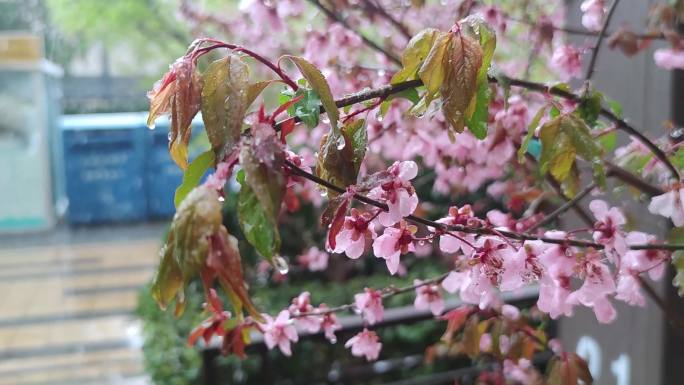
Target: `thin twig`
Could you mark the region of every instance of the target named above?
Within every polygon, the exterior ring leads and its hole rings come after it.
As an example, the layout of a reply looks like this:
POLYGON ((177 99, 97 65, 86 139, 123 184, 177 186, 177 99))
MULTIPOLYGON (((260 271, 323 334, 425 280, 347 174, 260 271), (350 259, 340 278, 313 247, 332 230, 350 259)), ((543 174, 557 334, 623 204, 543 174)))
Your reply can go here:
MULTIPOLYGON (((578 28, 563 26, 550 26, 555 31, 562 32, 573 35, 578 35, 583 36, 594 37, 598 36, 599 32, 587 30, 582 28, 578 28)), ((635 33, 634 37, 638 39, 657 39, 662 40, 666 38, 662 32, 648 32, 646 33, 635 33)), ((528 25, 533 27, 534 23, 523 19, 519 19, 508 15, 504 15, 506 19, 514 22, 528 25)), ((615 31, 606 31, 606 36, 611 36, 615 31)))
POLYGON ((599 51, 601 47, 603 39, 605 38, 608 26, 612 17, 613 16, 619 2, 619 0, 613 0, 597 38, 595 46, 592 51, 592 55, 586 72, 585 79, 585 90, 588 90, 587 84, 591 79, 594 73, 599 51))
POLYGON ((531 227, 526 232, 532 232, 537 229, 551 222, 571 208, 576 206, 579 202, 582 199, 596 187, 596 183, 592 182, 573 198, 567 201, 562 205, 542 219, 542 220, 531 227))
MULTIPOLYGON (((399 288, 389 287, 382 289, 382 299, 386 299, 404 293, 413 291, 424 286, 441 283, 451 272, 447 272, 437 277, 423 281, 419 283, 399 288)), ((316 310, 312 312, 305 312, 292 315, 292 318, 297 318, 309 316, 317 316, 351 310, 356 307, 354 302, 342 305, 333 307, 322 310, 316 310)))
POLYGON ((398 57, 381 46, 363 34, 356 30, 343 18, 337 14, 333 11, 326 7, 318 0, 307 0, 312 4, 322 11, 328 18, 334 21, 339 23, 347 29, 360 37, 366 45, 375 50, 385 55, 388 59, 397 64, 401 66, 401 61, 398 57))
MULTIPOLYGON (((533 240, 540 241, 551 244, 592 248, 597 249, 604 249, 604 245, 595 242, 568 238, 563 239, 544 237, 526 233, 520 233, 511 231, 494 229, 487 227, 476 227, 460 225, 448 225, 413 215, 410 215, 405 218, 414 223, 425 225, 445 232, 452 231, 481 235, 504 236, 510 239, 521 241, 533 240)), ((346 189, 333 184, 298 167, 287 159, 284 164, 289 168, 291 172, 336 192, 341 193, 346 193, 346 189)), ((649 249, 658 250, 684 250, 684 245, 672 244, 658 244, 652 243, 650 244, 630 245, 629 248, 635 250, 645 250, 649 249)), ((388 212, 388 207, 386 204, 357 193, 353 195, 354 199, 367 204, 374 206, 388 212)))

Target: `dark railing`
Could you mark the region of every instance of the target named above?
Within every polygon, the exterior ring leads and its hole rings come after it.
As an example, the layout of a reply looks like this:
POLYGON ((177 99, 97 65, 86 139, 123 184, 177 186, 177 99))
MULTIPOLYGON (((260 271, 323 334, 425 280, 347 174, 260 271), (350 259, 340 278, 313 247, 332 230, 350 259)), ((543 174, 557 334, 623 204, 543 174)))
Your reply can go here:
MULTIPOLYGON (((331 368, 328 373, 327 380, 321 383, 358 383, 386 373, 411 368, 418 368, 423 364, 424 358, 422 354, 414 354, 403 357, 377 361, 366 364, 340 368, 331 368)), ((371 327, 375 330, 400 325, 407 325, 435 318, 428 310, 419 310, 412 306, 405 306, 385 310, 384 319, 371 327)), ((392 385, 415 384, 452 384, 454 379, 476 375, 486 367, 459 367, 451 370, 405 379, 391 383, 392 385)), ((217 360, 220 355, 220 339, 215 339, 207 346, 202 349, 202 384, 207 385, 223 385, 217 360)), ((351 335, 363 329, 366 325, 361 316, 354 314, 339 317, 342 328, 335 334, 342 335, 351 335)), ((530 288, 514 294, 508 292, 504 297, 505 301, 521 307, 527 307, 533 304, 537 294, 537 288, 530 288)), ((269 372, 269 355, 260 334, 256 333, 252 337, 250 345, 253 354, 260 354, 263 366, 262 372, 269 372)), ((298 344, 306 340, 317 340, 321 343, 328 343, 323 337, 322 332, 312 333, 300 331, 298 344)), ((450 300, 446 302, 445 312, 458 307, 464 304, 459 300, 450 300)), ((282 384, 296 384, 292 380, 278 380, 272 375, 272 381, 267 383, 282 384)), ((536 362, 542 365, 548 360, 548 356, 542 354, 535 358, 536 362)))

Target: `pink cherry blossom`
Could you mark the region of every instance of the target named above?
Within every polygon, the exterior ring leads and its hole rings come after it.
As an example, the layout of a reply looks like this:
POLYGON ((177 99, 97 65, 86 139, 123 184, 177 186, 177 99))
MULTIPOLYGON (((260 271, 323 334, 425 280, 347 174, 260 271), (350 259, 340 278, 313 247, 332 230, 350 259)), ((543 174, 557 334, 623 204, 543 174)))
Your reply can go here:
POLYGON ((395 162, 388 170, 391 175, 393 175, 393 179, 371 190, 368 195, 370 198, 383 201, 387 203, 389 211, 380 213, 377 220, 384 226, 391 226, 395 224, 405 217, 413 213, 418 205, 418 197, 413 187, 409 181, 417 176, 418 168, 416 163, 412 161, 403 161, 401 162, 395 162))
POLYGON ((323 329, 325 337, 332 343, 337 343, 337 338, 334 333, 338 330, 342 328, 342 326, 339 321, 337 316, 334 312, 325 313, 329 308, 326 304, 320 304, 318 308, 319 311, 324 313, 323 318, 321 324, 321 328, 323 329))
POLYGON ((682 202, 684 202, 684 189, 677 185, 664 194, 652 197, 648 208, 651 213, 670 218, 675 226, 684 226, 684 206, 682 202))
POLYGON ((344 252, 349 258, 356 259, 360 257, 364 252, 367 239, 375 238, 374 226, 371 220, 372 217, 370 213, 363 213, 353 207, 350 212, 350 216, 345 217, 342 230, 338 233, 335 239, 336 246, 333 252, 338 253, 344 252))
MULTIPOLYGON (((472 251, 473 249, 471 245, 475 242, 475 238, 473 235, 455 231, 450 232, 439 236, 439 246, 442 251, 446 253, 455 253, 462 249, 465 253, 466 250, 472 251)), ((437 220, 438 223, 442 223, 446 225, 471 225, 478 224, 482 221, 475 217, 470 205, 466 205, 460 208, 453 206, 449 208, 449 216, 437 220)))
POLYGON ((316 247, 310 247, 305 253, 297 257, 298 262, 303 266, 307 268, 311 271, 322 271, 326 269, 328 265, 328 261, 329 257, 328 253, 320 250, 316 247))
MULTIPOLYGON (((312 313, 315 309, 310 302, 310 293, 305 291, 293 299, 291 304, 288 309, 289 313, 297 316, 304 313, 312 313)), ((318 316, 306 316, 304 317, 298 317, 294 320, 296 325, 307 332, 313 333, 317 332, 320 328, 322 320, 322 317, 318 316)))
POLYGON ((582 51, 571 45, 567 44, 565 45, 561 45, 556 48, 551 58, 550 64, 554 68, 559 71, 559 77, 566 81, 572 78, 577 77, 581 74, 582 64, 582 51))
MULTIPOLYGON (((424 310, 428 309, 436 316, 440 315, 444 310, 445 304, 439 289, 439 284, 427 284, 416 288, 416 297, 414 303, 415 307, 420 310, 424 310)), ((414 281, 414 285, 420 285, 423 281, 416 279, 414 281)))
POLYGON ((586 255, 580 266, 581 274, 584 275, 584 282, 580 288, 569 295, 566 301, 570 304, 581 304, 585 306, 593 308, 595 314, 598 321, 602 323, 610 323, 616 318, 616 311, 607 297, 615 293, 616 287, 613 277, 609 269, 600 259, 600 254, 595 251, 589 251, 586 255))
POLYGON ((541 383, 542 381, 538 372, 530 361, 524 358, 520 358, 517 363, 509 359, 504 360, 503 365, 503 372, 506 378, 523 385, 533 385, 541 383))
MULTIPOLYGON (((568 303, 567 299, 571 292, 571 279, 574 275, 577 264, 575 256, 575 249, 563 245, 551 245, 538 257, 544 270, 540 280, 539 293, 537 305, 540 310, 548 314, 555 319, 562 315, 570 316, 573 312, 573 305, 568 303)), ((558 239, 565 239, 566 233, 559 231, 549 231, 545 233, 546 237, 558 239)))
POLYGON ((516 306, 508 304, 504 304, 501 309, 501 314, 506 318, 509 320, 513 321, 517 321, 520 317, 520 311, 516 306))
MULTIPOLYGON (((663 276, 667 264, 665 262, 669 261, 670 257, 670 252, 664 250, 649 249, 645 250, 629 250, 623 257, 620 262, 620 273, 640 274, 647 271, 651 279, 658 280, 663 276)), ((656 242, 656 237, 652 235, 635 231, 627 234, 626 241, 628 245, 647 244, 656 242)))
POLYGON ((383 318, 384 308, 382 302, 382 292, 369 288, 365 288, 364 293, 355 294, 355 305, 358 310, 361 311, 366 321, 371 325, 382 320, 383 318))
POLYGON ((265 324, 259 324, 264 334, 264 342, 269 349, 273 349, 277 345, 282 353, 287 356, 291 356, 291 342, 298 342, 298 335, 295 327, 290 318, 290 313, 286 310, 282 310, 274 320, 269 314, 263 314, 263 318, 267 321, 265 324))
POLYGON ((398 227, 389 227, 385 228, 383 235, 376 238, 373 244, 373 250, 376 257, 385 259, 389 272, 393 275, 398 272, 400 260, 400 255, 414 251, 414 244, 413 246, 414 235, 417 230, 415 226, 406 224, 402 219, 398 227))
POLYGON ((485 352, 487 352, 491 351, 492 347, 492 341, 493 343, 492 337, 490 333, 484 333, 481 337, 479 343, 479 347, 480 351, 485 352))
POLYGON ((684 49, 663 48, 655 51, 654 54, 654 60, 657 65, 662 68, 669 70, 680 69, 684 69, 684 49))
POLYGON ((593 238, 597 242, 604 245, 607 253, 617 259, 622 256, 627 252, 627 245, 621 228, 626 222, 625 218, 621 211, 616 206, 609 209, 607 203, 601 200, 594 200, 590 202, 589 207, 597 220, 594 226, 593 238))
POLYGON ((635 276, 630 274, 620 274, 618 278, 615 298, 634 306, 645 306, 645 300, 640 290, 640 285, 635 276))
POLYGON ((599 31, 602 27, 606 11, 605 6, 605 0, 586 0, 579 6, 583 14, 581 22, 584 27, 591 31, 599 31))
POLYGON ((351 347, 351 351, 352 355, 359 357, 365 356, 368 361, 376 360, 378 357, 383 344, 379 342, 379 336, 374 332, 364 328, 364 330, 352 337, 345 343, 345 347, 347 348, 351 347))
POLYGON ((529 283, 536 282, 541 276, 543 272, 543 267, 538 257, 550 246, 542 241, 525 241, 522 247, 519 248, 517 252, 511 253, 503 262, 503 274, 502 272, 499 288, 503 291, 510 291, 518 289, 524 285, 529 283))

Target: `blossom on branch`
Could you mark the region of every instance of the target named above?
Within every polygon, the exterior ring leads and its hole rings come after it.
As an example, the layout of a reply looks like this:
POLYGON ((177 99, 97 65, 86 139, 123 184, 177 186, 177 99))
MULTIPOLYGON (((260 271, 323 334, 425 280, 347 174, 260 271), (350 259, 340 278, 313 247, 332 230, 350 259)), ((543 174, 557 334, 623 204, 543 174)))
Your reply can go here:
POLYGON ((433 315, 438 316, 444 311, 445 304, 440 291, 439 285, 432 283, 423 285, 421 280, 415 279, 414 282, 414 286, 421 285, 415 289, 416 295, 414 302, 415 307, 420 310, 425 310, 429 309, 433 315))
POLYGON ((354 298, 356 307, 363 315, 366 321, 371 325, 382 320, 383 318, 384 308, 382 302, 382 294, 380 291, 369 288, 365 288, 364 293, 355 294, 354 298))
POLYGON ((400 259, 400 255, 416 250, 413 243, 417 227, 413 225, 408 225, 403 219, 397 227, 389 227, 385 228, 383 235, 376 238, 373 244, 373 250, 376 257, 385 259, 389 271, 393 276, 399 269, 400 259))
POLYGON ((287 356, 291 356, 291 342, 298 342, 298 335, 292 320, 290 318, 290 313, 286 310, 282 310, 274 320, 269 314, 263 314, 263 317, 267 322, 259 325, 263 331, 264 341, 268 349, 272 349, 277 345, 283 354, 287 356))
POLYGON ((388 170, 393 177, 393 179, 371 190, 368 195, 370 198, 382 201, 386 203, 388 207, 388 212, 383 212, 379 214, 378 219, 383 226, 391 226, 395 224, 405 217, 413 213, 417 207, 419 201, 416 193, 413 187, 409 181, 417 176, 418 168, 417 164, 412 161, 403 161, 401 162, 395 162, 388 170))
POLYGON ((364 328, 364 330, 349 339, 345 344, 346 349, 351 347, 352 355, 359 357, 365 357, 369 361, 376 360, 378 357, 383 344, 379 342, 379 336, 374 332, 364 328))

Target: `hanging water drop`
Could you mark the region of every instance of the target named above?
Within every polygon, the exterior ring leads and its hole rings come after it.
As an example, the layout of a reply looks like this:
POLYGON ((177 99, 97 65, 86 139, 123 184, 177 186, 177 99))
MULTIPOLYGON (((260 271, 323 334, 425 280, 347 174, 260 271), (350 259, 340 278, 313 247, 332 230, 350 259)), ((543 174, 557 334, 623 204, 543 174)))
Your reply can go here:
POLYGON ((340 136, 337 140, 337 150, 342 150, 345 148, 346 144, 346 142, 343 136, 340 136))
POLYGON ((280 274, 285 275, 289 272, 289 266, 287 261, 281 256, 275 256, 273 260, 274 265, 280 274))
POLYGON ((156 128, 156 125, 153 121, 152 123, 148 125, 148 129, 153 130, 156 128))

